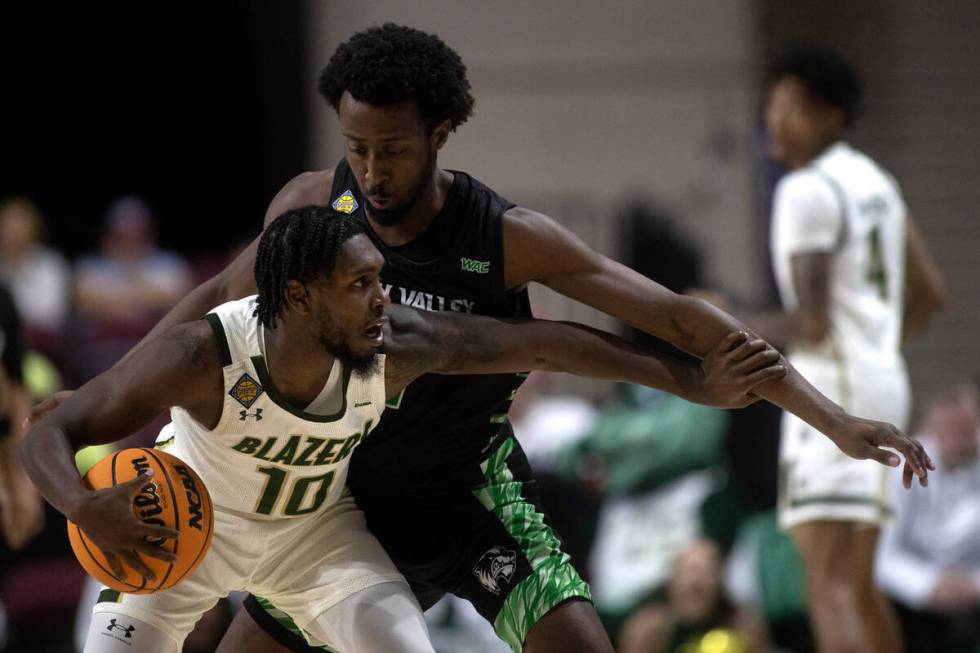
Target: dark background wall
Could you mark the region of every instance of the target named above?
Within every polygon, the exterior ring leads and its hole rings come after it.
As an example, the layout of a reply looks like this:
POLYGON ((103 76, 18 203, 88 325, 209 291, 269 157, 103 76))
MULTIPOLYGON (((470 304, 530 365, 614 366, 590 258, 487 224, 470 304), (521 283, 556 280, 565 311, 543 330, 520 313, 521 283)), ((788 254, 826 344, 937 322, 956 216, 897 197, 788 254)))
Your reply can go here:
POLYGON ((222 252, 257 233, 268 201, 283 182, 304 168, 306 130, 305 95, 303 33, 297 3, 202 2, 179 5, 105 4, 94 10, 91 5, 5 3, 0 15, 0 72, 3 118, 0 122, 0 196, 25 193, 39 203, 50 224, 49 240, 70 254, 94 247, 106 205, 122 192, 145 195, 157 213, 164 244, 189 254, 222 252))

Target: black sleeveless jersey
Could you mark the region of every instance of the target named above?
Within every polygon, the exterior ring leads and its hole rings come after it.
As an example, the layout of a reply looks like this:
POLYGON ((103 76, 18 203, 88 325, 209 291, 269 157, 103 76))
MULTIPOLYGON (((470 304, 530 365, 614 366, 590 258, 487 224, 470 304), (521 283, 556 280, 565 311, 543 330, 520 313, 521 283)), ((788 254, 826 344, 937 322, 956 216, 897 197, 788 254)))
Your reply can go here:
MULTIPOLYGON (((526 375, 429 375, 414 380, 396 399, 390 400, 378 426, 362 441, 352 457, 348 482, 361 508, 392 502, 402 503, 406 496, 432 495, 472 488, 484 481, 480 465, 511 432, 506 416, 513 395, 526 375)), ((365 200, 345 159, 336 167, 330 202, 334 208, 362 221, 386 260, 381 279, 392 301, 426 310, 446 310, 501 317, 531 317, 527 290, 509 294, 504 286, 502 239, 502 214, 514 205, 463 172, 451 171, 454 178, 443 207, 423 234, 404 246, 388 247, 373 232, 364 212, 365 200)))

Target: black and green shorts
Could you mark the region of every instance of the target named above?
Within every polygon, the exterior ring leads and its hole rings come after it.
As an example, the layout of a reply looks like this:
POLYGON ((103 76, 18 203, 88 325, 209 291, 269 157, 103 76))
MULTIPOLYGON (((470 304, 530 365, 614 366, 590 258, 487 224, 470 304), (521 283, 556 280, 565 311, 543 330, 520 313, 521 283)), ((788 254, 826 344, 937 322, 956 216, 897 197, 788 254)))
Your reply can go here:
MULTIPOLYGON (((390 509, 359 501, 371 528, 409 583, 424 610, 449 592, 470 601, 482 616, 492 623, 499 637, 515 651, 521 651, 530 628, 550 610, 568 599, 592 600, 589 588, 577 573, 558 536, 546 522, 527 460, 512 435, 481 465, 484 482, 475 488, 412 502, 411 510, 402 503, 390 509)), ((289 618, 266 601, 249 596, 245 607, 260 626, 293 651, 324 651, 309 647, 289 618)))

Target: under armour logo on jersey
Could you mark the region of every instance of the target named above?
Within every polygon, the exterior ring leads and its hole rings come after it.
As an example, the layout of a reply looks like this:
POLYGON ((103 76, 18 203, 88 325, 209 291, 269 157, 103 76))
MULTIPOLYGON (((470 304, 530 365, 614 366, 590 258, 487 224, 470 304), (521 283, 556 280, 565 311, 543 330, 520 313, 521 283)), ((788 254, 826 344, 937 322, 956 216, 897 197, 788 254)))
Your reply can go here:
POLYGON ((264 418, 262 416, 263 408, 258 408, 253 412, 249 412, 246 410, 241 410, 239 413, 240 417, 240 421, 245 421, 249 417, 253 417, 256 421, 260 421, 264 418))
POLYGON ((495 594, 500 594, 501 589, 499 582, 509 582, 515 573, 517 564, 517 556, 515 551, 498 547, 492 547, 482 555, 473 570, 474 574, 485 589, 495 594))
POLYGON ((132 638, 132 632, 135 631, 135 626, 131 625, 127 627, 122 626, 117 624, 115 618, 110 620, 110 625, 105 629, 110 632, 114 630, 119 630, 125 633, 125 638, 132 638))
POLYGON ((359 206, 352 192, 348 189, 335 199, 331 206, 335 210, 342 213, 349 214, 353 213, 359 206))

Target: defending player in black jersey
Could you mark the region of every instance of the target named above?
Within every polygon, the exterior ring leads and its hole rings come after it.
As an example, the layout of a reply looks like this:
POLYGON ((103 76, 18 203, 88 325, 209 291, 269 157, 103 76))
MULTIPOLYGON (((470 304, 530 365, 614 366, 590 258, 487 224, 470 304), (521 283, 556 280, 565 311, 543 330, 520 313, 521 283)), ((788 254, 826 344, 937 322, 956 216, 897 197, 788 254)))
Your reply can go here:
MULTIPOLYGON (((455 310, 498 316, 521 316, 527 313, 526 285, 535 281, 665 340, 701 358, 731 332, 745 328, 738 321, 700 300, 678 295, 598 253, 545 215, 511 204, 464 173, 439 169, 436 156, 452 132, 472 114, 473 103, 461 58, 435 36, 388 23, 359 33, 338 48, 320 79, 320 91, 338 114, 347 156, 338 168, 301 174, 283 188, 268 208, 267 221, 292 208, 313 204, 331 207, 364 222, 389 263, 381 275, 393 301, 436 310, 455 310)), ((456 378, 449 382, 424 378, 410 385, 354 457, 349 481, 370 525, 426 608, 447 591, 468 598, 515 651, 612 651, 591 602, 587 585, 580 579, 540 511, 528 464, 505 419, 507 407, 519 380, 503 375, 484 379, 456 378)), ((888 425, 852 418, 791 370, 784 379, 757 386, 755 393, 796 414, 832 439, 846 454, 896 466, 900 458, 880 446, 894 447, 906 456, 906 485, 915 473, 924 484, 930 462, 918 444, 888 425)), ((202 315, 214 305, 252 293, 253 245, 223 272, 191 293, 155 330, 202 315)), ((226 638, 220 651, 281 651, 243 612, 226 638)), ((305 650, 275 619, 275 607, 250 601, 249 612, 269 633, 295 650, 305 650)))

